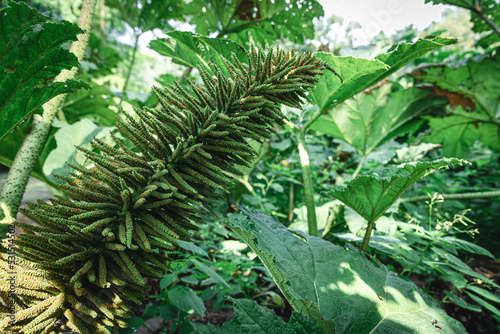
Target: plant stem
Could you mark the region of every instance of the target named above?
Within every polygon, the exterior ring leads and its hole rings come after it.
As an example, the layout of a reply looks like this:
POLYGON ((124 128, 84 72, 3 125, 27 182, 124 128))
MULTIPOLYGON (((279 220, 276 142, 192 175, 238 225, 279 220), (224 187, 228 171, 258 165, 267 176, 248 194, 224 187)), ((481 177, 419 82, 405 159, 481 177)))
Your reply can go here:
POLYGON ((305 202, 307 211, 308 225, 308 231, 309 235, 314 236, 318 236, 318 232, 316 212, 314 200, 314 194, 313 185, 310 168, 310 164, 309 157, 305 141, 305 133, 304 129, 299 129, 295 127, 293 129, 297 137, 298 141, 298 147, 303 179, 305 198, 305 202))
MULTIPOLYGON (((294 211, 294 183, 290 181, 289 201, 288 216, 288 222, 291 223, 293 219, 294 214, 293 209, 294 211)), ((292 169, 293 169, 293 164, 291 165, 292 169)))
POLYGON ((364 237, 361 248, 361 251, 367 251, 368 246, 372 231, 375 224, 375 221, 371 222, 368 222, 367 230, 364 237))
POLYGON ((492 28, 494 32, 500 36, 500 27, 492 20, 487 17, 483 11, 481 6, 477 6, 470 10, 478 15, 482 20, 492 28))
POLYGON ((128 84, 135 61, 138 45, 138 41, 140 36, 141 35, 137 33, 136 35, 134 47, 132 55, 132 59, 131 59, 126 78, 122 91, 125 92, 126 88, 127 88, 128 84))
POLYGON ((419 260, 410 270, 406 277, 406 278, 410 278, 409 277, 416 268, 422 263, 425 253, 434 242, 433 240, 430 240, 422 252, 419 260))
POLYGON ((183 83, 187 78, 188 76, 191 72, 193 68, 192 66, 189 66, 184 72, 181 76, 177 81, 177 82, 179 85, 183 83))
POLYGON ((454 115, 455 115, 473 120, 481 122, 488 123, 498 126, 500 126, 500 121, 498 121, 492 118, 485 118, 477 116, 469 115, 464 113, 456 112, 452 112, 449 114, 454 115))
MULTIPOLYGON (((442 195, 445 200, 464 199, 490 198, 500 197, 500 191, 489 191, 485 192, 466 193, 454 194, 444 194, 442 195)), ((429 199, 429 195, 424 195, 420 196, 410 197, 405 198, 401 198, 401 202, 416 202, 429 199)))
POLYGON ((363 167, 364 164, 367 157, 367 155, 363 155, 360 162, 357 167, 352 176, 353 179, 356 178, 363 167))
MULTIPOLYGON (((25 138, 15 157, 4 185, 0 192, 0 225, 12 224, 15 220, 24 193, 32 171, 49 132, 53 119, 66 98, 66 94, 62 94, 53 98, 42 106, 43 111, 42 115, 34 115, 30 131, 25 138)), ((86 32, 78 35, 78 40, 72 43, 69 51, 75 54, 79 62, 81 61, 88 43, 97 0, 85 0, 82 4, 82 10, 78 25, 86 32)), ((54 82, 63 82, 74 77, 79 67, 74 67, 70 70, 64 70, 55 77, 54 82)), ((0 232, 0 238, 4 238, 4 234, 0 232)))

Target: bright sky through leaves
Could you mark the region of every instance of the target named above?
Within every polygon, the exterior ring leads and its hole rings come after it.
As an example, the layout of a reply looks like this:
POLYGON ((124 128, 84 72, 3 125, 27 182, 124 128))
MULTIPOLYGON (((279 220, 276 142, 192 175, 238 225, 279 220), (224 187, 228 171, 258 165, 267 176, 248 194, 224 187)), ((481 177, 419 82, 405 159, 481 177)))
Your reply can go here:
POLYGON ((317 0, 323 6, 325 13, 325 18, 329 17, 333 14, 344 18, 344 24, 339 29, 344 31, 350 21, 359 22, 362 27, 354 34, 358 38, 354 46, 368 44, 371 38, 377 35, 382 29, 387 36, 393 34, 396 30, 400 30, 412 24, 418 29, 422 30, 429 26, 433 21, 441 21, 443 11, 450 6, 424 4, 424 0, 379 0, 375 1, 371 0, 317 0))

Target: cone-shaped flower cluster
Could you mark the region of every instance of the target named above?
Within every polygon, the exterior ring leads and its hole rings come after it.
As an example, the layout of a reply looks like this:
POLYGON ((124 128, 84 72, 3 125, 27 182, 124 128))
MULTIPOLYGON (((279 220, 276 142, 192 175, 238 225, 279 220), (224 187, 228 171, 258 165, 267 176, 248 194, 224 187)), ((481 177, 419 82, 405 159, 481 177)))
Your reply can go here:
MULTIPOLYGON (((165 257, 152 249, 168 250, 175 247, 178 239, 188 239, 196 224, 203 222, 199 215, 205 207, 218 199, 217 189, 224 191, 232 184, 231 176, 241 174, 235 165, 247 165, 256 155, 245 139, 261 140, 271 136, 271 125, 284 123, 279 103, 299 108, 306 91, 313 86, 327 65, 310 53, 296 54, 289 52, 256 50, 248 54, 249 64, 239 62, 234 56, 233 63, 225 59, 225 65, 231 76, 224 77, 221 70, 214 64, 214 76, 198 67, 204 85, 191 82, 191 94, 178 85, 152 89, 164 109, 135 109, 136 117, 127 114, 125 120, 118 120, 117 128, 131 142, 126 142, 114 137, 116 145, 111 146, 95 138, 92 151, 79 148, 93 164, 92 168, 74 165, 75 172, 69 177, 59 177, 68 183, 62 186, 69 198, 57 196, 49 202, 30 203, 26 213, 37 219, 41 227, 18 223, 26 233, 16 238, 17 253, 23 257, 17 260, 17 299, 13 302, 8 294, 8 283, 0 279, 0 298, 15 304, 17 315, 15 327, 9 327, 6 309, 2 309, 4 319, 0 321, 0 333, 10 330, 21 333, 55 333, 68 328, 81 333, 109 333, 105 326, 124 326, 130 311, 122 304, 121 297, 139 303, 145 287, 145 277, 162 277, 167 266, 165 257)), ((7 271, 5 262, 7 254, 3 252, 0 270, 7 271)))

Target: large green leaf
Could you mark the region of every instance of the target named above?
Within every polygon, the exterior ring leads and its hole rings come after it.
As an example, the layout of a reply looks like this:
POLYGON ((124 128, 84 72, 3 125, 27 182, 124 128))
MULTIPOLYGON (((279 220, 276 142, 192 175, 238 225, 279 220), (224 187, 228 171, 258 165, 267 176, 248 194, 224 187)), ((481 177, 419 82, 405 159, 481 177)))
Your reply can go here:
POLYGON ((193 15, 189 23, 196 24, 196 31, 204 36, 214 32, 220 37, 226 37, 243 45, 249 42, 265 44, 274 44, 275 40, 281 38, 287 38, 293 42, 303 44, 305 40, 314 38, 314 28, 313 19, 324 15, 323 9, 317 0, 291 0, 285 1, 263 0, 194 0, 185 13, 193 15))
POLYGON ((455 39, 446 39, 438 37, 433 39, 418 40, 416 43, 405 43, 394 46, 387 54, 381 54, 372 60, 350 57, 336 57, 331 54, 319 53, 318 57, 327 61, 343 78, 343 83, 341 84, 340 79, 333 73, 327 72, 309 93, 314 104, 320 108, 321 112, 325 112, 358 93, 372 86, 414 60, 426 53, 446 45, 454 43, 455 39))
POLYGON ((459 68, 451 68, 446 66, 422 68, 414 74, 418 80, 433 84, 448 97, 452 111, 448 117, 440 118, 429 118, 429 125, 434 131, 424 139, 428 142, 443 144, 443 154, 456 156, 464 158, 468 157, 469 149, 478 138, 485 144, 493 148, 500 148, 500 93, 500 82, 495 78, 500 77, 500 56, 497 52, 494 56, 484 58, 478 62, 471 60, 459 68))
POLYGON ((341 201, 354 210, 369 222, 375 222, 409 187, 422 178, 440 168, 447 168, 451 165, 469 163, 463 160, 454 158, 442 158, 435 161, 407 163, 399 166, 395 171, 391 169, 388 176, 362 175, 346 183, 345 186, 336 186, 332 190, 325 192, 325 195, 333 197, 341 201))
POLYGON ((458 68, 451 68, 447 66, 421 68, 417 74, 418 79, 428 83, 434 83, 440 88, 460 95, 466 98, 471 99, 474 105, 471 109, 476 109, 476 112, 481 113, 489 120, 500 121, 500 96, 498 93, 500 90, 500 81, 496 79, 500 76, 500 54, 497 53, 493 56, 484 58, 480 61, 470 60, 464 65, 458 68))
POLYGON ((311 125, 311 129, 316 130, 342 140, 350 144, 362 155, 367 155, 389 140, 403 134, 408 126, 418 120, 418 116, 432 108, 442 106, 445 100, 437 99, 428 99, 428 93, 418 89, 412 88, 391 93, 393 85, 388 84, 365 93, 361 93, 343 103, 339 106, 330 110, 311 125))
POLYGON ((16 3, 8 1, 8 6, 0 10, 0 24, 2 28, 0 38, 0 98, 0 141, 6 137, 15 127, 25 120, 43 104, 57 95, 67 93, 81 87, 90 88, 85 82, 74 80, 51 83, 49 82, 64 69, 70 69, 78 64, 76 56, 61 47, 64 43, 76 40, 82 30, 76 25, 66 21, 58 23, 44 23, 46 18, 22 2, 16 3))
POLYGON ((227 222, 231 229, 250 246, 259 257, 285 296, 294 308, 305 315, 312 315, 318 320, 321 327, 328 333, 333 333, 333 325, 337 334, 380 333, 466 333, 462 325, 457 321, 449 317, 430 299, 415 286, 390 272, 381 264, 372 262, 354 247, 343 248, 316 237, 292 234, 285 226, 274 219, 263 214, 239 207, 243 214, 232 215, 227 222), (434 324, 440 324, 438 329, 434 324))
POLYGON ((221 57, 231 60, 231 55, 235 54, 239 61, 249 63, 243 48, 234 42, 217 38, 211 38, 188 32, 174 31, 166 34, 171 38, 165 39, 157 39, 150 42, 149 47, 164 56, 171 57, 174 62, 182 65, 194 67, 199 64, 212 73, 212 67, 209 62, 215 62, 222 70, 227 71, 221 57))

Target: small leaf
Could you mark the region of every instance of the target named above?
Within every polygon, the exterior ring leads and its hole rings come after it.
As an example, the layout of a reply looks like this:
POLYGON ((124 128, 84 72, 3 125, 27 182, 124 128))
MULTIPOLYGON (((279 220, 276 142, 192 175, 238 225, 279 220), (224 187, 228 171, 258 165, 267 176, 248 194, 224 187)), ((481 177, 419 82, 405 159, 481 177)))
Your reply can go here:
POLYGON ((230 287, 226 281, 219 275, 213 270, 204 264, 200 262, 195 259, 191 259, 191 263, 192 262, 203 272, 210 277, 213 281, 221 283, 228 288, 230 287))
POLYGON ((196 295, 195 291, 189 288, 177 285, 168 290, 168 297, 177 308, 188 313, 197 313, 203 318, 206 309, 200 297, 196 295))
POLYGON ((478 306, 473 304, 468 303, 463 300, 456 295, 451 292, 445 290, 444 292, 449 299, 450 297, 450 300, 462 308, 470 310, 474 312, 480 312, 482 311, 481 307, 478 306))
POLYGON ((476 286, 469 285, 465 288, 472 291, 479 295, 496 303, 500 303, 500 296, 498 296, 487 290, 476 286))
POLYGON ((192 243, 181 240, 178 240, 178 246, 182 248, 189 251, 202 256, 205 257, 209 257, 207 253, 201 248, 197 246, 192 243))
POLYGON ((447 237, 441 237, 440 236, 439 241, 447 244, 452 246, 453 247, 462 249, 472 253, 488 256, 494 259, 496 258, 489 252, 489 251, 482 247, 467 241, 453 237, 449 236, 445 236, 447 237))
POLYGON ((177 275, 175 274, 166 274, 162 280, 160 282, 160 289, 163 290, 169 286, 177 279, 177 275))
POLYGON ((499 311, 496 307, 485 301, 479 297, 467 291, 465 291, 469 296, 470 297, 481 306, 490 311, 497 316, 500 316, 500 309, 499 311))

